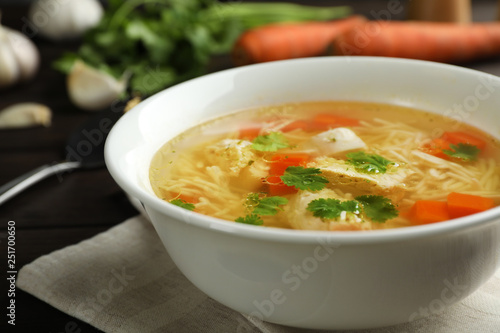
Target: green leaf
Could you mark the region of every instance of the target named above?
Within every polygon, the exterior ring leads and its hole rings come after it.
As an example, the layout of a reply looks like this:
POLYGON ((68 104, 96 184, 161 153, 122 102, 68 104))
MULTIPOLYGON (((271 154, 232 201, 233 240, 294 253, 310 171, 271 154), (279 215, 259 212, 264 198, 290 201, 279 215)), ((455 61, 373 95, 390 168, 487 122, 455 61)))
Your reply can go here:
POLYGON ((245 204, 248 208, 252 209, 258 205, 261 199, 261 195, 258 193, 249 193, 247 196, 245 204))
POLYGON ((346 154, 348 158, 346 162, 354 166, 357 171, 365 173, 386 173, 388 165, 395 164, 390 161, 379 155, 373 154, 369 154, 359 151, 361 152, 354 152, 346 154))
POLYGON ((191 203, 189 203, 181 199, 174 199, 170 201, 170 203, 185 209, 192 211, 195 209, 195 205, 191 203))
POLYGON ((63 73, 68 74, 71 70, 74 64, 78 58, 75 54, 70 53, 66 53, 52 64, 53 68, 63 73))
POLYGON ((359 204, 355 201, 351 200, 347 201, 341 201, 337 199, 329 198, 322 198, 311 201, 308 205, 306 209, 312 212, 314 216, 324 219, 334 219, 340 217, 341 213, 344 211, 355 214, 359 214, 360 210, 359 204))
POLYGON ((272 216, 277 214, 279 210, 284 210, 279 206, 288 204, 288 199, 278 196, 274 196, 272 197, 267 197, 260 200, 257 205, 252 212, 253 214, 262 215, 272 216))
POLYGON ((301 166, 289 166, 285 171, 281 179, 285 185, 292 186, 302 190, 318 191, 324 188, 328 182, 326 178, 320 175, 321 173, 320 169, 316 168, 305 168, 301 166))
POLYGON ((252 148, 259 151, 276 151, 280 149, 289 147, 288 141, 282 133, 276 132, 271 132, 270 134, 257 136, 252 142, 252 148))
POLYGON ((357 196, 355 199, 359 201, 363 207, 364 212, 368 218, 375 222, 384 222, 389 219, 394 218, 398 216, 398 211, 389 199, 382 196, 372 195, 357 196))
POLYGON ((263 224, 263 220, 258 215, 254 214, 250 214, 243 217, 239 217, 235 219, 235 223, 236 222, 253 225, 261 225, 263 224))
POLYGON ((155 67, 157 68, 149 67, 145 64, 139 68, 136 65, 130 68, 133 74, 130 83, 131 90, 134 92, 143 94, 144 95, 149 95, 161 89, 166 86, 175 82, 176 73, 172 69, 163 67, 155 67))
MULTIPOLYGON (((157 1, 133 0, 107 0, 104 14, 99 24, 85 33, 81 47, 72 56, 96 68, 107 71, 117 78, 128 72, 133 74, 130 83, 133 89, 148 96, 169 86, 209 72, 209 65, 212 55, 230 52, 235 42, 244 30, 252 27, 275 22, 321 20, 345 17, 350 13, 350 7, 342 6, 324 7, 270 3, 252 4, 238 1, 224 2, 213 0, 161 0, 157 1), (148 89, 138 89, 136 83, 149 74, 136 70, 131 71, 130 67, 144 64, 144 70, 160 67, 171 70, 173 74, 172 78, 162 81, 148 89)), ((64 73, 68 72, 68 63, 60 61, 53 66, 64 73)))
POLYGON ((453 150, 443 150, 443 154, 444 153, 449 156, 452 157, 460 159, 464 161, 471 161, 476 160, 478 155, 481 151, 477 146, 468 144, 466 143, 459 143, 456 145, 450 144, 449 147, 453 150))

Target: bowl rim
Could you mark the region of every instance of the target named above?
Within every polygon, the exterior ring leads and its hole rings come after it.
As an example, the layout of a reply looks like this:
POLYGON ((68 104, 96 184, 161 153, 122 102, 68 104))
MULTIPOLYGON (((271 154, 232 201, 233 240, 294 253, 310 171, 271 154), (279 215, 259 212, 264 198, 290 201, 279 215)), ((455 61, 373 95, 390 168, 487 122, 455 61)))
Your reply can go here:
MULTIPOLYGON (((105 147, 105 161, 107 169, 117 184, 127 193, 141 202, 147 211, 153 209, 163 214, 173 222, 177 220, 198 227, 239 237, 279 242, 288 242, 304 244, 366 244, 395 242, 439 236, 496 223, 500 223, 500 206, 473 215, 425 225, 365 231, 335 231, 299 230, 248 225, 229 221, 186 210, 165 201, 141 188, 122 173, 116 161, 112 156, 117 137, 127 123, 133 122, 144 108, 152 101, 166 93, 201 80, 209 80, 213 77, 224 75, 233 75, 243 69, 247 70, 252 67, 278 66, 291 63, 303 63, 323 61, 328 62, 345 61, 346 56, 334 56, 330 57, 317 57, 283 60, 231 68, 208 74, 186 81, 165 89, 149 97, 144 100, 121 117, 112 128, 106 140, 105 147)), ((451 64, 447 64, 421 60, 384 57, 373 57, 358 56, 349 58, 351 62, 389 62, 438 68, 450 71, 461 72, 495 78, 500 81, 500 77, 484 72, 451 64)))

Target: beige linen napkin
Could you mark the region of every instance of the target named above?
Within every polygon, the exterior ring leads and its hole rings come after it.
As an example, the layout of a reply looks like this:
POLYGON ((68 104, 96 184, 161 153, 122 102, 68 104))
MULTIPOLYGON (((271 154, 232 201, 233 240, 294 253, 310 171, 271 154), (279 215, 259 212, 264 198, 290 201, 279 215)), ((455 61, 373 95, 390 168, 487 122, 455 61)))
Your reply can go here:
MULTIPOLYGON (((31 294, 64 312, 88 323, 105 332, 222 332, 246 332, 293 333, 312 332, 262 322, 242 315, 218 303, 201 292, 188 281, 176 267, 168 255, 150 222, 141 215, 130 219, 115 227, 90 239, 43 256, 22 268, 18 274, 17 287, 31 294)), ((447 311, 412 323, 386 328, 355 332, 360 333, 399 333, 412 332, 433 333, 452 332, 475 333, 500 332, 500 270, 489 281, 473 294, 447 311)))

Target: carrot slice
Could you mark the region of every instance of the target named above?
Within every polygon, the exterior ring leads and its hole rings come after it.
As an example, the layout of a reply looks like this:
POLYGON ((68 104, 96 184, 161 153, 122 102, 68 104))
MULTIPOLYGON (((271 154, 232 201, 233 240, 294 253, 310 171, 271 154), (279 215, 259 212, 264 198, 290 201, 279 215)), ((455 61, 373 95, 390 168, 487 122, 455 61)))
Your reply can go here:
POLYGON ((250 140, 250 141, 256 138, 260 133, 262 129, 262 127, 260 126, 251 126, 249 127, 245 127, 240 129, 239 132, 239 139, 243 139, 250 140))
POLYGON ((448 207, 446 202, 441 201, 427 200, 417 200, 414 204, 410 210, 409 215, 410 221, 415 225, 427 224, 432 223, 445 221, 450 218, 448 211, 448 207))
POLYGON ((443 150, 448 150, 450 149, 449 145, 451 144, 445 140, 441 138, 436 138, 429 143, 423 146, 421 150, 426 153, 443 159, 449 159, 449 156, 444 153, 443 150))
POLYGON ((495 204, 493 199, 474 195, 453 192, 448 195, 447 200, 447 204, 450 217, 455 218, 461 217, 477 213, 493 208, 495 204))
POLYGON ((479 138, 464 132, 445 132, 442 136, 441 138, 451 144, 457 145, 458 143, 462 143, 471 145, 475 146, 480 149, 484 149, 486 145, 485 141, 479 138))
POLYGON ((433 140, 428 144, 424 145, 421 150, 428 154, 444 159, 449 160, 451 156, 449 156, 442 151, 446 150, 451 150, 450 145, 457 145, 460 143, 467 144, 475 146, 480 150, 484 149, 486 145, 485 141, 479 138, 464 132, 445 132, 442 136, 433 140))
POLYGON ((266 178, 266 182, 268 186, 268 189, 269 195, 274 196, 279 196, 296 193, 298 190, 293 186, 289 186, 283 183, 283 182, 280 177, 281 176, 270 176, 266 178))
POLYGON ((275 176, 279 176, 283 175, 286 169, 290 166, 304 166, 310 159, 310 155, 303 153, 296 153, 292 154, 276 154, 271 157, 270 167, 269 174, 275 176))
POLYGON ((180 199, 184 201, 185 202, 189 203, 193 203, 194 204, 199 202, 198 198, 187 195, 181 194, 179 194, 176 198, 176 199, 180 199))
POLYGON ((358 119, 343 117, 331 114, 325 113, 327 114, 317 114, 313 119, 311 125, 312 129, 321 130, 327 130, 332 128, 343 127, 350 127, 359 126, 359 121, 358 119))

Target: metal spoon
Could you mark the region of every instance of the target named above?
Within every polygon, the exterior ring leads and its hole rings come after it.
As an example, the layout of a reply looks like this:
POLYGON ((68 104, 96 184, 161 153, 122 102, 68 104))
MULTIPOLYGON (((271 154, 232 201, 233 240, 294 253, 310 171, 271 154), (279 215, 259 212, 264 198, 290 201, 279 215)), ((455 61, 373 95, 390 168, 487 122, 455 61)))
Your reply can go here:
POLYGON ((74 131, 69 137, 66 143, 65 150, 65 160, 59 162, 44 165, 18 177, 0 187, 0 205, 31 186, 50 176, 77 169, 85 168, 86 169, 104 167, 104 144, 107 136, 112 127, 122 114, 122 109, 118 110, 110 110, 102 111, 91 117, 74 131))

